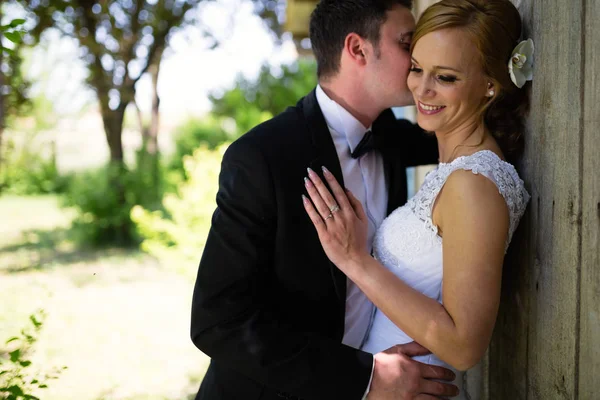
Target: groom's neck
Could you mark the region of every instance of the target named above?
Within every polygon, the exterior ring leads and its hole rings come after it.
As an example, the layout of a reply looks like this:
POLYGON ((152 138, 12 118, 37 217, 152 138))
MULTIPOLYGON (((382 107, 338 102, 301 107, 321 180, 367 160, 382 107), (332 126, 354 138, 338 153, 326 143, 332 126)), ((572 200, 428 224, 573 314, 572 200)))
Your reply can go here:
POLYGON ((375 119, 380 115, 383 110, 378 107, 375 102, 370 101, 370 97, 363 88, 361 84, 352 79, 345 79, 341 74, 326 80, 320 80, 319 84, 328 97, 344 108, 366 127, 370 127, 375 119))

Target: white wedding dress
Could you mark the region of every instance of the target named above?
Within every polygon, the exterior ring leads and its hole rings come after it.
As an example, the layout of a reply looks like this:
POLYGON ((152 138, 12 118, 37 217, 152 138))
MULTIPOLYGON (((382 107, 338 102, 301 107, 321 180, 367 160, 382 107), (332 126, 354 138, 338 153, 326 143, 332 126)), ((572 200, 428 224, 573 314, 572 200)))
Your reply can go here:
MULTIPOLYGON (((443 276, 442 253, 442 239, 437 233, 437 228, 432 221, 432 207, 438 194, 451 173, 460 169, 483 175, 495 183, 506 202, 510 213, 510 223, 509 232, 506 242, 507 247, 529 200, 529 196, 518 174, 512 165, 502 160, 494 153, 488 150, 483 150, 468 156, 460 157, 449 163, 440 163, 438 167, 427 175, 422 186, 413 198, 408 201, 406 205, 397 209, 384 220, 374 238, 374 256, 387 268, 407 284, 429 297, 442 303, 442 282, 443 276)), ((361 349, 374 354, 398 344, 414 341, 381 312, 377 309, 368 338, 361 349)), ((477 399, 476 388, 468 387, 465 373, 456 371, 458 376, 454 383, 461 389, 461 395, 454 399, 477 399)), ((421 362, 450 367, 434 355, 414 358, 421 362)))

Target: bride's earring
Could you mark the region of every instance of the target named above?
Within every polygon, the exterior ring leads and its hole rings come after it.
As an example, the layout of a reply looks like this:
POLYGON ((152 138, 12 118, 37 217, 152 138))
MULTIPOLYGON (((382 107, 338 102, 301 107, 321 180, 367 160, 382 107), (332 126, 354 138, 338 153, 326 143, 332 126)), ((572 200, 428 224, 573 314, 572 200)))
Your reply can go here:
POLYGON ((493 97, 495 94, 495 92, 492 88, 490 91, 489 89, 488 96, 489 97, 493 97))

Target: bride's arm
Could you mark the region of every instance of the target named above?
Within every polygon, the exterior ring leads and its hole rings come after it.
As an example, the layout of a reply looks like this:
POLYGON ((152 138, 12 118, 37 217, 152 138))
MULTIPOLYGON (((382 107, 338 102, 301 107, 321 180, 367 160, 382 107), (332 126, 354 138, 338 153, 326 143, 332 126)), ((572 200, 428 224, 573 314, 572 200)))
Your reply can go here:
MULTIPOLYGON (((363 290, 367 297, 401 329, 416 341, 433 352, 441 359, 459 370, 465 370, 476 364, 482 357, 489 343, 496 318, 499 302, 504 247, 509 225, 508 209, 496 186, 485 177, 466 171, 457 171, 450 176, 439 196, 435 211, 438 225, 443 233, 443 305, 408 286, 368 254, 360 243, 365 217, 359 202, 350 195, 350 203, 344 204, 343 191, 325 174, 343 211, 350 206, 355 210, 356 220, 347 212, 340 212, 326 222, 317 220, 318 213, 307 204, 307 209, 317 229, 325 250, 334 263, 363 290)), ((310 195, 319 210, 318 200, 314 199, 317 188, 322 194, 326 187, 318 179, 313 179, 317 187, 307 187, 310 195)), ((322 207, 335 200, 324 195, 322 207)))

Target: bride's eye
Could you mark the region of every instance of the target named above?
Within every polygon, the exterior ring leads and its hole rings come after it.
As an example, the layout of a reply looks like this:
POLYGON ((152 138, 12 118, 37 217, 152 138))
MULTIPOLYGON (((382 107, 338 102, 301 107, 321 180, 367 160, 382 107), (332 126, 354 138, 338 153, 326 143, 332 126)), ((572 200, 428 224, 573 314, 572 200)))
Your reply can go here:
POLYGON ((449 75, 439 75, 438 74, 437 79, 445 83, 453 83, 457 81, 457 77, 449 75))
POLYGON ((410 69, 409 70, 410 72, 415 73, 421 73, 422 71, 422 69, 417 67, 418 66, 412 65, 410 69))

